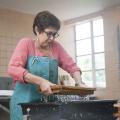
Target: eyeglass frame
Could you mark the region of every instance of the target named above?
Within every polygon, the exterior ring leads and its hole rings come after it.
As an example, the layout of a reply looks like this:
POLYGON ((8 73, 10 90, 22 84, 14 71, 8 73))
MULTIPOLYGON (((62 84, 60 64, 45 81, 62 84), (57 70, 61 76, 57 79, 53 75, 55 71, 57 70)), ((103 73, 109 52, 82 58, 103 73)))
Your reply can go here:
POLYGON ((55 32, 55 33, 43 31, 45 34, 46 32, 47 37, 50 38, 51 38, 51 36, 54 38, 60 37, 59 36, 58 32, 55 32), (56 35, 57 35, 57 36, 56 37, 56 35))

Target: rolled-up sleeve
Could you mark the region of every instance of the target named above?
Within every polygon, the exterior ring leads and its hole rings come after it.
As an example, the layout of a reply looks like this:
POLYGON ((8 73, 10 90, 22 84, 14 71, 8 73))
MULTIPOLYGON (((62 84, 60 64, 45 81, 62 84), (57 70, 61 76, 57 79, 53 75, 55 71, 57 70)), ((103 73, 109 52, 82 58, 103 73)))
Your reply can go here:
POLYGON ((18 81, 16 80, 23 82, 24 82, 24 75, 27 74, 27 70, 25 68, 26 63, 28 54, 26 53, 28 53, 27 40, 25 39, 24 39, 20 40, 20 41, 17 45, 11 58, 8 66, 8 74, 14 79, 12 80, 18 81))
POLYGON ((70 58, 70 56, 60 44, 58 42, 58 46, 57 44, 59 51, 59 60, 58 58, 59 62, 59 66, 66 71, 72 75, 72 73, 74 73, 76 71, 80 71, 81 74, 81 69, 77 66, 75 62, 72 58, 71 56, 70 58))

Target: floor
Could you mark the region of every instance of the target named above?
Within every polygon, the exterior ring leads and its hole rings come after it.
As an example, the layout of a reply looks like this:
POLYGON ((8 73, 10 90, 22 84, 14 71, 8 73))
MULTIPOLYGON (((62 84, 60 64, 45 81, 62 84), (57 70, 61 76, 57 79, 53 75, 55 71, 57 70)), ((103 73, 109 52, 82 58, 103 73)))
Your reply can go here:
POLYGON ((0 120, 10 120, 10 115, 6 112, 1 109, 0 110, 0 120))

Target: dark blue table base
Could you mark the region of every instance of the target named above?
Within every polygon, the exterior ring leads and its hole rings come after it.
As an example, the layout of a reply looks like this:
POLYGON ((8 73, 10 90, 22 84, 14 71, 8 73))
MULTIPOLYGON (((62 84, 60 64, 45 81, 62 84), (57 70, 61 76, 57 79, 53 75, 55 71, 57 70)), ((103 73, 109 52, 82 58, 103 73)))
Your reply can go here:
POLYGON ((117 102, 117 100, 91 100, 89 101, 78 101, 63 103, 25 103, 21 104, 22 106, 24 116, 26 113, 27 115, 26 110, 28 108, 32 109, 30 110, 31 120, 116 120, 116 117, 113 116, 113 112, 114 113, 118 110, 113 107, 113 104, 117 102))

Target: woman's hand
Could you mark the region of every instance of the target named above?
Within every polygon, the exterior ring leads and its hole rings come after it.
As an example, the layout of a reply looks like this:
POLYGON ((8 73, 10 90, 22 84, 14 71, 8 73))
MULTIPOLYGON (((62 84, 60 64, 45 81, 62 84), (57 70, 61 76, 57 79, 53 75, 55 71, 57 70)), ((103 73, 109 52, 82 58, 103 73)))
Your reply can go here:
POLYGON ((75 81, 75 86, 83 87, 87 87, 87 85, 85 85, 85 84, 82 80, 82 79, 81 75, 79 71, 77 71, 73 73, 73 77, 75 81))
POLYGON ((87 85, 83 82, 77 82, 76 84, 75 82, 75 86, 83 87, 87 87, 87 85))
POLYGON ((52 83, 47 80, 43 79, 40 83, 40 85, 39 85, 42 93, 46 95, 49 95, 53 94, 51 88, 51 86, 56 85, 52 83))
POLYGON ((37 85, 38 85, 41 90, 42 93, 46 95, 48 95, 53 94, 51 88, 51 86, 56 85, 43 78, 39 76, 34 75, 30 73, 28 73, 24 76, 24 80, 28 83, 33 83, 37 85))

